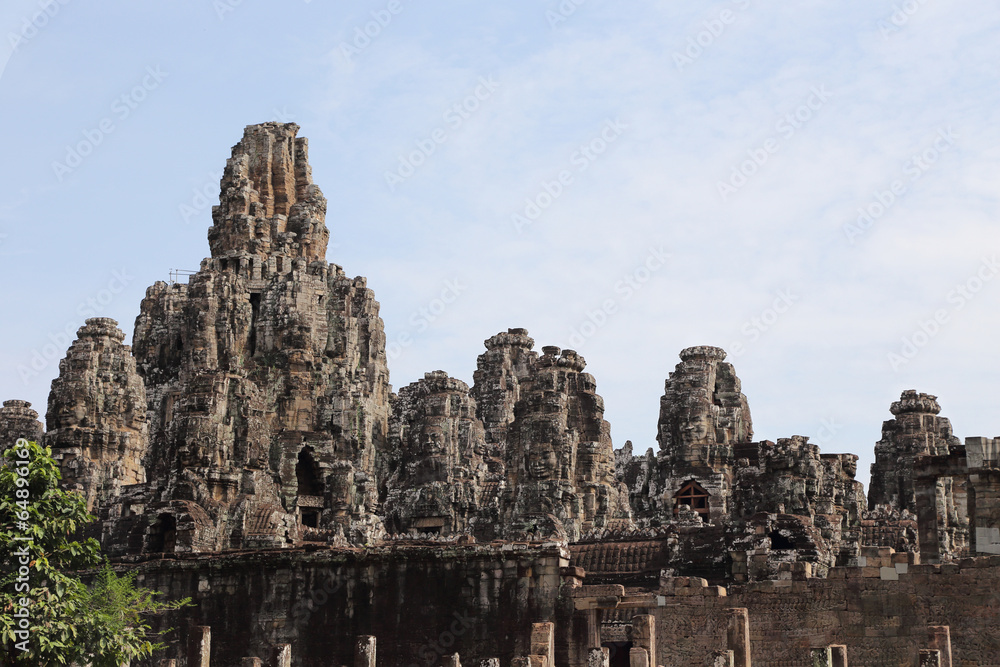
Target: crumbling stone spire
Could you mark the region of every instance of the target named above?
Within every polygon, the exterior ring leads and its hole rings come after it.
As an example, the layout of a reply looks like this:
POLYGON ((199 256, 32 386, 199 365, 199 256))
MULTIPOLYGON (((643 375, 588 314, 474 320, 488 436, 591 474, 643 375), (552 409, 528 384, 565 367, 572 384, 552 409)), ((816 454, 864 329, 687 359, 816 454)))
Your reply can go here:
POLYGON ((731 460, 733 445, 751 441, 753 432, 751 415, 746 398, 741 392, 741 384, 732 365, 724 362, 727 353, 719 347, 698 346, 682 350, 680 354, 681 361, 665 382, 665 392, 661 398, 657 440, 661 449, 666 453, 673 467, 698 467, 717 468, 731 460))
POLYGON ((89 318, 60 364, 60 374, 53 382, 48 402, 46 443, 60 462, 64 485, 83 494, 91 511, 97 513, 114 502, 123 486, 145 482, 145 472, 142 461, 148 447, 147 404, 144 384, 137 371, 130 347, 123 345, 124 334, 111 318, 89 318))
POLYGON ((902 394, 900 400, 892 403, 889 410, 895 417, 883 423, 881 440, 875 444, 875 461, 871 467, 871 480, 868 498, 868 506, 886 505, 895 509, 916 512, 916 495, 913 478, 915 459, 925 455, 941 456, 949 454, 949 448, 961 446, 961 442, 953 433, 950 420, 939 415, 941 408, 935 396, 907 389, 902 394))
MULTIPOLYGON (((151 514, 148 524, 195 526, 183 536, 184 549, 203 550, 250 546, 288 546, 300 538, 368 541, 382 529, 375 513, 379 499, 376 460, 388 437, 389 387, 384 332, 377 301, 363 278, 349 279, 340 267, 324 261, 329 233, 324 222, 326 201, 311 180, 305 139, 296 138, 297 125, 269 123, 248 127, 228 162, 209 237, 212 254, 186 284, 158 282, 148 289, 135 324, 135 355, 147 388, 151 441, 150 469, 157 482, 143 502, 133 502, 151 514)), ((145 545, 169 544, 148 529, 145 545)))
POLYGON ((0 409, 0 452, 15 445, 18 439, 22 438, 36 442, 41 442, 44 429, 42 425, 38 420, 38 413, 31 408, 31 403, 23 400, 6 400, 0 409))
POLYGON ((403 388, 395 402, 390 430, 390 447, 398 467, 388 481, 389 494, 384 505, 385 521, 390 530, 448 535, 468 532, 479 509, 480 497, 487 471, 483 458, 485 443, 482 423, 476 416, 476 404, 469 394, 469 387, 463 381, 449 377, 443 370, 424 374, 424 378, 403 388))
POLYGON ((298 125, 271 122, 247 127, 242 140, 233 148, 232 157, 228 160, 221 183, 220 205, 213 207, 213 226, 208 230, 212 258, 229 259, 224 268, 240 257, 255 256, 265 259, 280 257, 287 260, 279 267, 276 262, 269 267, 279 273, 291 269, 291 258, 304 258, 307 262, 325 259, 329 235, 325 220, 327 202, 319 188, 312 181, 311 168, 308 162, 308 141, 304 138, 297 138, 298 125))
POLYGON ((487 447, 492 456, 504 457, 508 426, 514 421, 514 408, 520 397, 520 383, 532 372, 538 357, 532 350, 535 341, 529 337, 527 330, 520 328, 513 328, 499 333, 485 341, 486 351, 478 357, 472 394, 476 401, 478 414, 484 425, 487 447))

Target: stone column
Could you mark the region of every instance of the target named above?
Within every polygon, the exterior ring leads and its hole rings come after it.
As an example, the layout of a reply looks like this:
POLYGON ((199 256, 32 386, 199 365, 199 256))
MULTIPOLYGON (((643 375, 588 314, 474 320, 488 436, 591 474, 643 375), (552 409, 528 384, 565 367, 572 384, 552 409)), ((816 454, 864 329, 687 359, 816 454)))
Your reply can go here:
POLYGON ((276 662, 275 660, 276 667, 291 667, 291 645, 287 644, 277 646, 276 657, 276 662))
POLYGON ((262 660, 259 658, 248 657, 244 657, 241 661, 241 667, 262 667, 262 660))
POLYGON ((751 659, 749 629, 748 612, 747 608, 732 608, 727 611, 727 638, 728 648, 734 653, 734 667, 751 667, 751 659))
POLYGON ((848 667, 847 656, 847 649, 846 645, 831 645, 830 647, 832 659, 832 667, 848 667))
POLYGON ((919 667, 942 667, 941 655, 940 651, 933 649, 921 649, 919 652, 919 667))
POLYGON ((930 648, 940 651, 940 661, 941 667, 952 667, 952 655, 950 637, 950 630, 949 626, 929 626, 930 642, 930 648))
POLYGON ((192 626, 189 631, 188 638, 188 667, 210 667, 211 643, 211 628, 208 626, 192 626))
POLYGON ((630 667, 650 667, 649 655, 645 648, 637 647, 630 648, 630 667))
POLYGON ((534 655, 544 656, 547 660, 548 667, 553 667, 554 663, 554 624, 551 622, 532 623, 532 626, 529 654, 534 655))
POLYGON ((587 667, 609 667, 610 661, 610 650, 606 647, 598 647, 589 649, 587 667))
POLYGON ((654 667, 658 664, 657 659, 655 619, 654 615, 638 615, 633 617, 632 622, 633 632, 632 637, 635 645, 645 649, 648 652, 650 664, 654 667))
POLYGON ((355 667, 375 667, 376 663, 376 636, 360 635, 357 639, 355 650, 355 667))
POLYGON ((922 562, 933 563, 938 562, 940 556, 938 538, 937 491, 937 477, 922 475, 914 479, 916 498, 916 511, 918 523, 918 534, 921 558, 922 562))
POLYGON ((832 667, 832 657, 831 650, 828 646, 823 648, 815 648, 811 649, 811 660, 809 664, 813 667, 832 667))

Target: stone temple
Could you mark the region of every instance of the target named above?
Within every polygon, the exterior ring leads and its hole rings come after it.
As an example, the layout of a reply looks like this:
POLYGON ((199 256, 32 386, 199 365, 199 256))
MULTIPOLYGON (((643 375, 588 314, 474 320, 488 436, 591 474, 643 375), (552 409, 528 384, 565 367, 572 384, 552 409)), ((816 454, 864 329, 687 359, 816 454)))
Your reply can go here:
POLYGON ((82 494, 98 520, 87 529, 117 562, 138 572, 140 583, 172 597, 192 596, 197 606, 155 621, 171 631, 168 651, 148 664, 173 666, 514 665, 526 667, 758 665, 1000 665, 1000 438, 957 438, 936 397, 907 390, 891 407, 876 448, 868 498, 856 479, 857 455, 822 452, 804 436, 755 441, 749 401, 723 349, 704 346, 682 350, 662 394, 654 448, 637 453, 629 441, 615 450, 596 381, 578 352, 536 344, 525 329, 512 328, 487 338, 471 386, 438 369, 393 393, 379 304, 364 280, 327 261, 326 199, 311 177, 307 143, 293 123, 249 126, 227 162, 208 237, 211 254, 186 284, 158 282, 146 290, 129 348, 117 321, 88 319, 60 364, 42 425, 28 402, 8 399, 0 410, 0 432, 7 447, 20 437, 43 441, 60 461, 65 486, 82 494))

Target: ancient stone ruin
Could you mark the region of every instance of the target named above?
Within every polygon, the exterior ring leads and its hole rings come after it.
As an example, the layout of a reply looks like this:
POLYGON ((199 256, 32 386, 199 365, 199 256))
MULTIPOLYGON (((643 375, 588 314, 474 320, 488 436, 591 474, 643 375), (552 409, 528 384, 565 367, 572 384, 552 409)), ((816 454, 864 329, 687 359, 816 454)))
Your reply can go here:
POLYGON ((1000 438, 956 437, 935 396, 907 390, 892 406, 876 450, 868 498, 856 478, 857 455, 823 452, 804 435, 755 441, 749 402, 724 349, 706 346, 686 348, 666 378, 653 447, 636 454, 630 441, 615 449, 597 383, 576 351, 536 345, 525 329, 513 328, 487 338, 471 386, 438 370, 392 392, 379 304, 364 280, 327 261, 326 200, 311 178, 307 143, 294 124, 267 123, 248 127, 228 159, 208 234, 210 254, 186 283, 158 282, 145 292, 129 348, 117 322, 103 317, 85 321, 52 382, 44 429, 28 402, 7 400, 0 411, 0 432, 7 446, 22 437, 46 443, 60 463, 65 487, 81 493, 98 519, 86 529, 117 562, 136 570, 141 582, 172 597, 192 596, 198 606, 156 622, 175 628, 163 664, 179 667, 218 665, 512 665, 536 667, 719 665, 861 665, 1000 664, 1000 626, 992 621, 1000 604, 1000 438))

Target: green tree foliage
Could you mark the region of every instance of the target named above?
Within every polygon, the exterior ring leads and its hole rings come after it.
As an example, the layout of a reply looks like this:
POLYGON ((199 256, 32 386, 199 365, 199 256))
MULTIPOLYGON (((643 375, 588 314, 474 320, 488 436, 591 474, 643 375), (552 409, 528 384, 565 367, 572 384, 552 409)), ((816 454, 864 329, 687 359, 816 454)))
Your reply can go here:
POLYGON ((88 513, 83 497, 59 488, 61 475, 49 449, 20 439, 17 445, 4 452, 0 476, 0 656, 4 664, 48 666, 90 664, 94 667, 116 667, 134 659, 146 657, 163 647, 145 619, 150 615, 189 605, 189 599, 164 604, 155 600, 158 593, 136 587, 134 574, 117 576, 101 553, 98 542, 92 538, 77 540, 78 530, 96 518, 88 513), (89 586, 78 576, 81 569, 98 571, 89 586))

